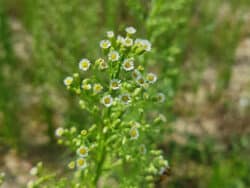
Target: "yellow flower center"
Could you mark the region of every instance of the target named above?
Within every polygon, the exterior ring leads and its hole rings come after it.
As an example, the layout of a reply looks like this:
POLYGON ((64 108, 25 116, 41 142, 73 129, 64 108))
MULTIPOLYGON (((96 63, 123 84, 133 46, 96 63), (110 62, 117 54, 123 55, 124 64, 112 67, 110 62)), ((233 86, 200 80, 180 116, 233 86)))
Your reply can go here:
POLYGON ((107 104, 109 104, 111 101, 111 99, 107 97, 104 99, 104 103, 107 104))
POLYGON ((136 129, 132 129, 130 132, 131 137, 136 137, 138 134, 136 129))
POLYGON ((80 148, 79 152, 81 155, 85 155, 87 152, 86 148, 80 148))
POLYGON ((77 164, 80 166, 84 166, 85 162, 86 161, 82 158, 81 158, 77 160, 77 164))

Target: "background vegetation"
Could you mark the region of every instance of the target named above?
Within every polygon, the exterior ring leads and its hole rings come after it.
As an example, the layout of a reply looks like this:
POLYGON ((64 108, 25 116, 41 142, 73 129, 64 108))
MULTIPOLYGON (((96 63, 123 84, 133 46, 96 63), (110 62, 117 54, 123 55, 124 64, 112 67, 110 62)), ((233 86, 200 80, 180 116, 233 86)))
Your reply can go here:
POLYGON ((159 86, 167 95, 166 105, 160 110, 166 115, 168 120, 166 124, 167 130, 159 141, 159 148, 163 149, 172 169, 172 175, 162 182, 162 187, 169 187, 248 188, 250 184, 249 176, 250 172, 250 163, 248 158, 250 154, 250 75, 250 2, 246 0, 234 0, 226 1, 212 0, 208 1, 192 0, 129 0, 125 1, 113 0, 76 0, 72 1, 60 0, 0 0, 0 169, 7 173, 5 187, 20 187, 26 182, 30 166, 41 160, 47 161, 48 169, 55 168, 59 170, 67 158, 67 153, 57 146, 54 137, 54 129, 60 126, 85 126, 90 118, 80 110, 73 97, 65 91, 62 80, 66 75, 74 70, 79 59, 84 56, 91 57, 100 53, 97 44, 107 30, 122 31, 126 26, 131 25, 137 28, 139 34, 150 39, 153 45, 153 52, 145 58, 145 64, 160 75, 159 86))

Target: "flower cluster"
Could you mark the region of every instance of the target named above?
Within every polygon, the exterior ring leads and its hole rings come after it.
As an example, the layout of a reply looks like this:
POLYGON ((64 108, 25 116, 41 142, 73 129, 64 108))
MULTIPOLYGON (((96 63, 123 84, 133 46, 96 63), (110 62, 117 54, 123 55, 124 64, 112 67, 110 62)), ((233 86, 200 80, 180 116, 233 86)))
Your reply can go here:
MULTIPOLYGON (((69 128, 58 128, 55 133, 58 138, 58 143, 68 146, 75 154, 74 159, 68 163, 69 169, 76 169, 77 177, 86 178, 85 185, 88 186, 87 181, 93 182, 96 185, 105 168, 120 171, 118 168, 128 164, 141 165, 145 166, 159 158, 163 161, 160 155, 156 155, 152 152, 154 147, 148 137, 152 138, 152 134, 159 130, 156 125, 164 120, 163 114, 152 119, 152 122, 148 123, 145 111, 147 104, 155 104, 165 102, 165 94, 155 92, 153 85, 158 81, 156 73, 150 72, 146 72, 140 58, 144 54, 151 51, 151 43, 145 39, 135 38, 136 29, 133 27, 127 27, 125 36, 117 35, 112 31, 108 31, 105 39, 101 40, 99 45, 104 55, 96 59, 83 57, 78 64, 79 72, 66 77, 63 82, 67 89, 78 96, 80 107, 88 112, 94 120, 94 124, 90 126, 84 126, 80 130, 74 126, 69 128)), ((151 174, 152 165, 157 172, 152 175, 159 174, 164 165, 160 165, 159 162, 155 162, 143 171, 138 170, 138 176, 143 177, 141 173, 151 174)), ((33 168, 32 173, 38 173, 33 168)), ((76 183, 82 184, 81 179, 76 183)))

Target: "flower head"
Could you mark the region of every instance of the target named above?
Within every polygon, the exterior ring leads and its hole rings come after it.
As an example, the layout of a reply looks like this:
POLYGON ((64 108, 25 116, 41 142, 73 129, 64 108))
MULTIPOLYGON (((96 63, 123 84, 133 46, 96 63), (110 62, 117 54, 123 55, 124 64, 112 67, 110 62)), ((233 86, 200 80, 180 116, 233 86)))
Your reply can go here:
POLYGON ((125 30, 128 34, 132 34, 136 33, 136 29, 134 27, 130 26, 125 29, 125 30))
POLYGON ((94 94, 98 94, 99 93, 103 90, 103 86, 101 84, 97 83, 95 85, 94 83, 93 90, 94 94))
POLYGON ((90 90, 92 88, 91 84, 87 83, 83 83, 81 87, 82 87, 82 89, 86 90, 90 90))
POLYGON ((113 97, 112 99, 111 95, 106 95, 108 96, 104 96, 101 100, 101 103, 105 105, 103 106, 110 107, 111 106, 113 102, 113 97))
POLYGON ((109 60, 113 62, 116 61, 118 61, 120 57, 119 53, 116 51, 111 51, 110 53, 109 51, 108 58, 109 60))
POLYGON ((151 44, 148 40, 144 39, 136 39, 135 42, 135 46, 136 46, 142 49, 143 50, 147 51, 151 51, 151 44))
POLYGON ((140 72, 138 69, 136 69, 132 72, 132 76, 135 80, 136 79, 139 77, 141 77, 141 73, 140 72))
POLYGON ((64 85, 66 86, 70 86, 73 82, 73 77, 68 76, 68 78, 67 76, 64 80, 64 85))
POLYGON ((137 139, 139 136, 139 132, 137 128, 136 127, 132 127, 130 130, 129 134, 130 134, 131 139, 137 139))
POLYGON ((125 39, 123 39, 125 38, 119 35, 117 36, 117 40, 116 40, 118 44, 119 42, 119 44, 124 42, 125 39))
POLYGON ((87 71, 90 67, 90 61, 87 59, 86 58, 82 59, 79 63, 79 69, 85 71, 87 71))
POLYGON ((68 168, 70 169, 74 169, 76 164, 75 165, 75 161, 72 161, 68 163, 68 168))
POLYGON ((155 83, 157 79, 157 76, 153 73, 148 73, 146 77, 147 81, 151 84, 155 83))
POLYGON ((97 65, 98 65, 100 70, 103 70, 108 68, 108 65, 103 58, 100 58, 96 60, 97 65))
POLYGON ((77 154, 81 157, 86 157, 88 154, 88 148, 85 146, 81 146, 81 147, 77 149, 77 154))
POLYGON ((123 62, 122 66, 124 70, 129 71, 133 70, 134 68, 134 62, 132 58, 128 59, 125 59, 123 62))
POLYGON ((158 93, 156 97, 158 102, 163 103, 165 100, 165 95, 162 93, 158 93))
POLYGON ((100 43, 100 47, 103 49, 107 49, 111 46, 111 42, 108 40, 101 40, 100 43))
POLYGON ((145 82, 146 83, 145 79, 141 76, 140 76, 136 78, 136 83, 141 86, 144 86, 145 82))
POLYGON ((112 79, 114 80, 111 80, 110 84, 110 88, 113 90, 118 90, 120 88, 121 84, 121 80, 116 79, 112 79))
POLYGON ((129 94, 125 93, 125 94, 120 95, 119 99, 120 97, 120 101, 121 101, 125 104, 129 104, 131 102, 131 98, 129 94))
POLYGON ((123 45, 127 47, 131 47, 133 44, 133 39, 132 39, 128 37, 126 37, 123 42, 123 45))
POLYGON ((87 162, 85 158, 79 158, 76 160, 76 164, 78 168, 83 170, 84 169, 87 167, 87 162))
POLYGON ((61 127, 60 127, 56 129, 55 134, 57 137, 61 137, 64 133, 64 129, 61 127))
POLYGON ((114 32, 112 31, 107 31, 107 37, 109 38, 113 38, 114 36, 114 32))

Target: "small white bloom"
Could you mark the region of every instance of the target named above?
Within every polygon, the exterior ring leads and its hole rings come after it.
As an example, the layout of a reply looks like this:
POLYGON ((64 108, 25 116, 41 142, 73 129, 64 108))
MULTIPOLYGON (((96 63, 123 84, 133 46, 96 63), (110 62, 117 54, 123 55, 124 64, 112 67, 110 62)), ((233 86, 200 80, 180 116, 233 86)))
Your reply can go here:
POLYGON ((112 31, 107 31, 107 37, 109 38, 113 38, 114 36, 114 32, 112 31))
POLYGON ((136 69, 132 72, 132 76, 135 80, 136 79, 139 77, 141 77, 141 73, 140 72, 138 69, 136 69))
POLYGON ((131 57, 130 59, 125 59, 123 62, 122 66, 124 70, 129 71, 133 70, 134 68, 134 61, 131 57))
POLYGON ((78 168, 82 170, 86 168, 87 166, 87 162, 85 158, 79 158, 76 160, 76 164, 78 168))
POLYGON ((120 88, 121 84, 121 80, 115 79, 114 79, 110 81, 110 88, 113 90, 118 90, 120 88))
POLYGON ((165 100, 165 95, 162 93, 158 93, 157 96, 157 101, 161 103, 163 103, 165 100))
POLYGON ((120 95, 119 99, 120 97, 120 101, 121 101, 125 104, 129 104, 131 102, 131 98, 129 94, 125 93, 125 94, 120 95))
POLYGON ((60 127, 56 129, 55 134, 57 137, 61 137, 63 135, 64 131, 65 130, 61 127, 60 127))
POLYGON ((107 49, 111 46, 111 42, 108 40, 101 40, 100 43, 100 47, 103 49, 107 49))
POLYGON ((81 157, 86 157, 88 154, 88 148, 85 146, 81 146, 81 147, 77 149, 77 154, 81 157))
POLYGON ((147 40, 144 39, 143 42, 143 47, 145 51, 151 51, 151 43, 147 40))
POLYGON ((126 37, 123 42, 123 45, 127 47, 131 47, 133 44, 133 39, 126 37))
POLYGON ((30 171, 30 173, 33 177, 34 176, 38 174, 38 168, 36 167, 32 167, 30 171))
POLYGON ((157 79, 157 76, 153 73, 148 73, 146 77, 147 81, 151 84, 155 83, 157 79))
POLYGON ((70 86, 72 84, 73 80, 73 78, 69 76, 65 78, 64 81, 64 85, 66 86, 70 86))
POLYGON ((86 90, 90 90, 92 88, 91 84, 87 83, 83 83, 85 84, 82 84, 81 88, 82 86, 82 89, 86 90))
POLYGON ((119 44, 124 42, 125 39, 123 39, 125 38, 119 35, 117 37, 117 43, 119 43, 119 44))
POLYGON ((27 184, 27 188, 34 188, 34 187, 35 184, 33 180, 29 180, 27 184))
POLYGON ((79 63, 79 69, 85 71, 87 71, 90 67, 90 61, 87 59, 86 58, 82 59, 79 63))
POLYGON ((99 93, 103 90, 103 86, 101 84, 97 83, 98 84, 94 84, 93 89, 94 94, 98 94, 99 93))
POLYGON ((136 29, 134 27, 130 26, 131 27, 128 27, 125 29, 128 34, 132 34, 136 33, 136 29))
POLYGON ((116 51, 111 51, 110 53, 109 51, 108 58, 109 60, 115 62, 113 61, 118 61, 120 57, 119 53, 116 51))
POLYGON ((144 86, 145 82, 146 83, 144 78, 141 76, 140 76, 136 78, 136 83, 141 86, 144 86))
POLYGON ((110 107, 111 106, 113 102, 113 97, 112 99, 111 95, 106 95, 108 96, 104 96, 101 100, 101 103, 105 105, 106 107, 110 107))
POLYGON ((137 128, 136 127, 132 127, 129 133, 132 140, 133 139, 137 139, 139 136, 139 132, 137 128))

